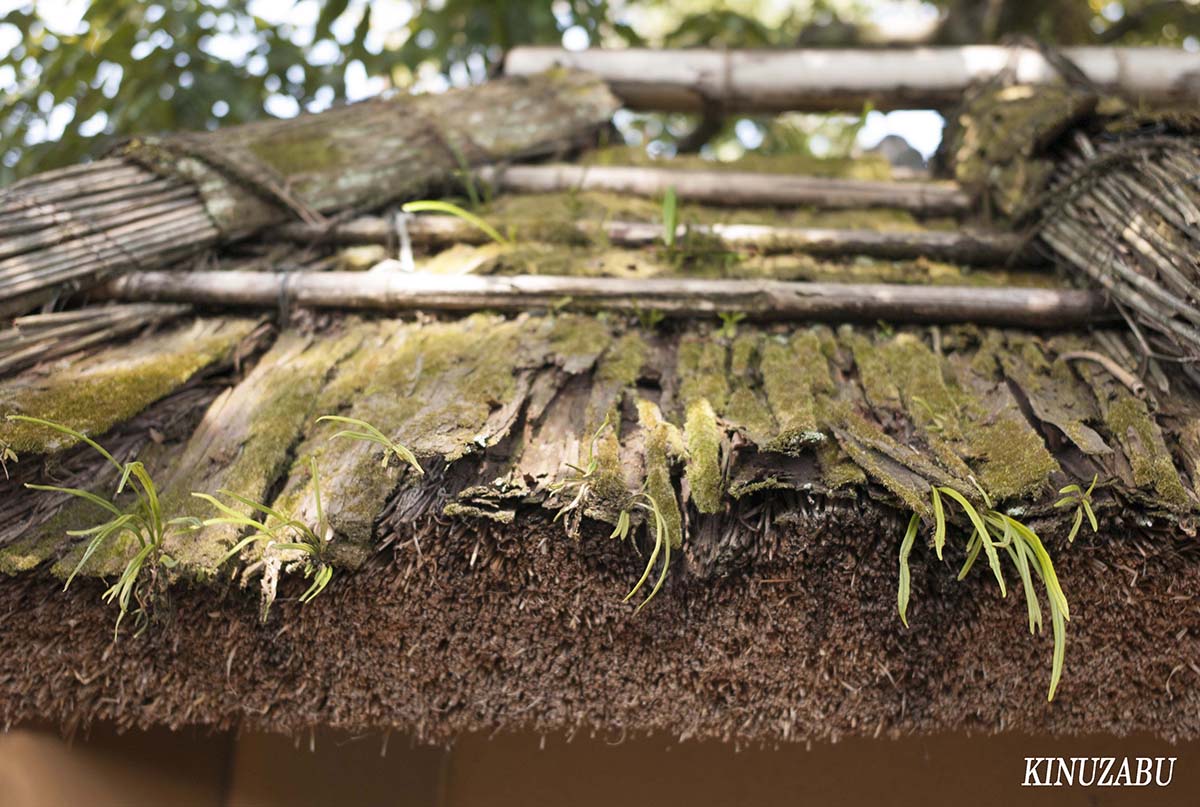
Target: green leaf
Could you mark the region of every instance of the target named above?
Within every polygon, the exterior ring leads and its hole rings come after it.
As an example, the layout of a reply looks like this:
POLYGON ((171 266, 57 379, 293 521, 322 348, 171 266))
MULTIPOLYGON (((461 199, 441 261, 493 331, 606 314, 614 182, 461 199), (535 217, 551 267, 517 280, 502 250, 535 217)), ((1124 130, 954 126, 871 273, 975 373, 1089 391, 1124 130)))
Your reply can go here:
POLYGON ((908 627, 906 613, 911 591, 909 556, 914 543, 920 521, 919 515, 915 512, 910 519, 908 526, 900 547, 899 564, 898 609, 901 620, 905 627, 908 627))
POLYGON ((1002 595, 1006 597, 1007 592, 1000 566, 998 554, 985 524, 978 512, 963 495, 950 487, 941 487, 940 491, 959 503, 975 527, 977 534, 981 540, 991 568, 999 585, 1002 595))
POLYGON ((669 186, 665 192, 662 204, 663 234, 664 245, 669 248, 673 247, 675 243, 678 224, 677 194, 674 186, 669 186))
POLYGON ((468 223, 486 234, 495 242, 509 247, 513 242, 503 236, 489 224, 474 214, 452 203, 439 200, 420 200, 404 204, 401 209, 406 213, 435 212, 452 215, 468 223))
POLYGON ((1082 507, 1081 507, 1076 510, 1076 512, 1074 520, 1068 536, 1068 542, 1072 544, 1082 524, 1084 515, 1082 507))
POLYGON ((931 487, 932 493, 932 502, 935 519, 934 545, 936 554, 939 560, 942 560, 946 533, 946 522, 944 509, 941 497, 936 486, 931 487))

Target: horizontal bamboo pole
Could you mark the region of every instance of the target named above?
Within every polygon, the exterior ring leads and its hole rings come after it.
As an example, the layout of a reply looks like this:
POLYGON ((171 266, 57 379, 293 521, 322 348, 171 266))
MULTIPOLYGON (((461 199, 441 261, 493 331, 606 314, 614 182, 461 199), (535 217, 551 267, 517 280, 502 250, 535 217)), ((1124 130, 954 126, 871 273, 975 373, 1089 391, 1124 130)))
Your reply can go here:
MULTIPOLYGON (((691 233, 713 238, 715 248, 775 254, 798 253, 824 257, 861 255, 896 260, 923 258, 958 263, 995 266, 1013 259, 1026 241, 1015 233, 954 230, 882 231, 855 229, 804 228, 741 224, 679 225, 675 236, 681 240, 691 233)), ((274 230, 268 235, 287 240, 349 244, 396 243, 399 235, 395 221, 376 217, 363 217, 327 228, 297 222, 274 230)), ((413 217, 404 224, 412 243, 437 249, 459 243, 480 244, 489 240, 489 236, 470 224, 454 216, 426 215, 413 217)), ((595 239, 626 247, 644 247, 662 243, 663 226, 646 222, 597 222, 577 221, 573 228, 581 239, 595 239)), ((515 223, 517 238, 538 239, 540 222, 515 223)), ((555 227, 550 234, 558 239, 564 235, 561 228, 555 227)))
POLYGON ((887 207, 905 210, 920 215, 959 215, 971 210, 971 196, 951 182, 890 182, 812 177, 775 173, 685 169, 638 166, 586 166, 570 164, 546 164, 542 165, 513 165, 502 168, 487 167, 480 172, 481 178, 503 191, 531 193, 594 190, 648 197, 660 196, 673 187, 681 199, 706 204, 736 206, 808 206, 831 209, 887 207))
POLYGON ((939 323, 962 322, 1047 329, 1074 327, 1111 318, 1113 313, 1100 293, 1082 290, 811 283, 764 280, 630 279, 541 276, 486 276, 385 272, 266 273, 238 271, 210 272, 150 272, 129 274, 113 280, 99 291, 103 297, 128 301, 188 302, 197 304, 273 307, 285 305, 395 311, 409 310, 472 311, 481 309, 513 312, 534 309, 657 311, 676 317, 710 316, 720 313, 741 313, 762 320, 890 321, 900 323, 939 323))
MULTIPOLYGON (((649 50, 641 49, 568 51, 550 47, 519 47, 507 54, 504 70, 509 75, 528 75, 559 65, 591 71, 606 80, 627 106, 635 109, 694 112, 716 109, 740 113, 772 113, 791 110, 859 112, 868 101, 877 109, 947 108, 957 104, 968 85, 1010 72, 1018 83, 1044 84, 1058 79, 1059 73, 1038 49, 1015 46, 969 46, 868 49, 750 50, 649 50)), ((1099 87, 1149 102, 1195 100, 1200 94, 1200 54, 1169 48, 1075 47, 1061 50, 1099 87)))

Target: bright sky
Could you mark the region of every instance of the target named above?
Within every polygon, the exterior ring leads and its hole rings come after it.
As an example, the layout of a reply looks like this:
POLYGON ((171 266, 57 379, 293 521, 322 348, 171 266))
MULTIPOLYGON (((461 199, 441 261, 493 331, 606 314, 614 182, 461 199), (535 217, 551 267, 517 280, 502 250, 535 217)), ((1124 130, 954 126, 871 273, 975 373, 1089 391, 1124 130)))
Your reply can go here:
MULTIPOLYGON (((886 113, 870 112, 859 136, 859 145, 870 148, 890 133, 901 136, 926 157, 932 155, 941 139, 942 119, 936 112, 915 110, 886 113)), ((936 9, 918 0, 885 0, 876 6, 871 21, 895 35, 927 26, 936 9)), ((250 5, 251 12, 273 22, 289 21, 297 27, 297 40, 300 45, 316 21, 320 8, 318 0, 254 0, 250 5)), ((411 15, 411 4, 405 0, 383 0, 372 3, 372 25, 367 44, 373 52, 383 48, 385 32, 401 29, 411 15)), ((88 0, 36 0, 51 27, 63 32, 78 30, 88 0)), ((212 38, 210 50, 215 55, 237 61, 245 57, 253 45, 253 37, 232 31, 212 38)), ((347 70, 346 83, 349 99, 356 100, 377 94, 385 88, 384 79, 370 78, 360 64, 356 63, 347 70)), ((281 95, 268 100, 267 109, 273 115, 289 117, 301 111, 294 99, 281 95)), ((52 114, 50 123, 38 139, 58 137, 71 115, 70 109, 63 109, 61 114, 52 114)), ((337 59, 336 45, 326 41, 314 46, 309 56, 316 62, 337 59)), ((574 27, 563 34, 563 46, 573 49, 588 47, 587 34, 574 27)), ((334 25, 334 35, 343 42, 351 36, 357 21, 351 13, 334 25)), ((0 54, 8 51, 19 39, 19 33, 11 26, 0 26, 0 54)), ((421 90, 434 91, 442 90, 451 83, 439 76, 425 76, 417 83, 421 90)), ((23 5, 23 0, 0 0, 0 15, 23 5)), ((0 72, 0 90, 16 79, 10 68, 0 72)), ((472 75, 452 76, 455 84, 468 83, 472 75)), ((98 121, 97 131, 103 127, 103 121, 98 121)))

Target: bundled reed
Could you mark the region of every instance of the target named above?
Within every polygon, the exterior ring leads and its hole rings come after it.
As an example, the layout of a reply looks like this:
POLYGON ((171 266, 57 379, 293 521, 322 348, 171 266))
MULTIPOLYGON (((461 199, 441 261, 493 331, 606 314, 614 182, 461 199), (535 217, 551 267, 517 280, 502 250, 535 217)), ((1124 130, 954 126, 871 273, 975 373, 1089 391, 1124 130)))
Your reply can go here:
POLYGON ((0 191, 0 319, 28 312, 39 305, 129 270, 152 270, 217 244, 236 240, 295 218, 321 226, 334 217, 377 208, 450 184, 458 173, 497 161, 561 154, 591 141, 618 106, 603 82, 585 74, 557 70, 548 75, 496 80, 481 86, 429 96, 392 96, 286 120, 268 120, 206 133, 184 133, 130 140, 114 157, 37 176, 0 191))
POLYGON ((1143 352, 1143 362, 1153 359, 1169 363, 1200 384, 1200 233, 1200 139, 1154 125, 1122 134, 1111 133, 1090 137, 1080 129, 1072 133, 1042 214, 1040 236, 1057 257, 1109 293, 1129 324, 1143 352))
POLYGON ((139 331, 146 327, 180 316, 191 309, 186 305, 137 303, 86 307, 78 310, 18 317, 11 327, 0 331, 0 379, 40 362, 57 358, 139 331))
POLYGON ((181 180, 160 176, 144 168, 115 159, 107 159, 38 175, 15 185, 0 194, 0 316, 13 315, 125 269, 160 267, 179 257, 214 244, 220 236, 195 188, 181 180))

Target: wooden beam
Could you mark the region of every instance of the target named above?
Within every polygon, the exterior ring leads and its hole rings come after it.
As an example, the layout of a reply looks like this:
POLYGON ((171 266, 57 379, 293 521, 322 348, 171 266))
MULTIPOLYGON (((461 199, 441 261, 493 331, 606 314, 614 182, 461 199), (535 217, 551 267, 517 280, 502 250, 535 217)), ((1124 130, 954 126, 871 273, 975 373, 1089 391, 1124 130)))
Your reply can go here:
POLYGON ((1100 293, 1081 290, 788 282, 767 280, 629 279, 544 276, 453 276, 391 271, 304 273, 283 274, 237 271, 151 272, 129 274, 110 281, 101 291, 103 297, 131 301, 183 302, 225 306, 277 307, 281 305, 380 310, 500 311, 515 312, 533 309, 656 311, 675 317, 707 317, 722 313, 741 313, 762 320, 890 321, 900 323, 939 323, 962 322, 1044 329, 1069 328, 1110 319, 1114 313, 1100 293))
MULTIPOLYGON (((604 78, 629 108, 697 113, 715 108, 732 113, 774 113, 788 110, 860 112, 868 101, 877 109, 947 108, 957 104, 966 86, 1010 71, 1018 82, 1035 84, 1056 81, 1059 73, 1039 50, 1025 47, 969 46, 869 49, 749 50, 649 50, 641 49, 568 51, 550 47, 519 47, 507 54, 504 71, 510 75, 528 75, 559 65, 587 70, 604 78)), ((1169 48, 1075 47, 1062 49, 1100 88, 1147 102, 1195 100, 1200 94, 1200 54, 1169 48)))
POLYGON ((887 207, 905 210, 921 216, 962 215, 972 208, 971 196, 956 184, 948 182, 899 182, 825 178, 761 172, 685 169, 642 166, 590 166, 570 164, 546 164, 542 165, 512 165, 501 168, 486 167, 480 171, 480 177, 502 191, 530 193, 594 190, 656 198, 673 187, 682 200, 714 205, 735 206, 807 206, 830 209, 887 207))
MULTIPOLYGON (((948 262, 992 266, 1007 263, 1025 246, 1025 239, 1019 234, 965 229, 949 230, 883 231, 856 229, 807 228, 743 224, 679 225, 675 237, 683 240, 689 232, 714 239, 713 248, 774 254, 797 253, 825 257, 861 255, 896 260, 924 258, 948 262)), ((375 217, 363 217, 328 228, 296 222, 271 231, 270 236, 287 240, 351 244, 398 242, 397 224, 392 220, 375 217)), ((459 243, 478 244, 489 241, 487 234, 457 217, 442 215, 420 215, 409 220, 404 224, 413 243, 439 249, 459 243)), ((602 222, 576 221, 573 228, 580 238, 598 240, 625 247, 646 247, 662 243, 663 227, 658 223, 617 221, 602 222)), ((539 222, 514 222, 517 238, 538 239, 539 222)), ((554 228, 554 236, 562 238, 562 228, 554 228)))

